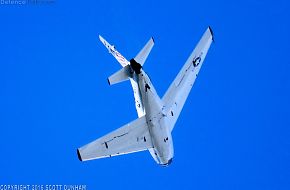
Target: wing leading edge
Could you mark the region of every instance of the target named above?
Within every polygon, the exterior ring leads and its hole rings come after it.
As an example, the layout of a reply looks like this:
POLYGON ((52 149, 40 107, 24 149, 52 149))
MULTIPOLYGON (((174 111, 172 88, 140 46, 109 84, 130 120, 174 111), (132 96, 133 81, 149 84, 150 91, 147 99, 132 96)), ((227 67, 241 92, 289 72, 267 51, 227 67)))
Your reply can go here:
POLYGON ((162 99, 166 108, 166 112, 169 116, 170 122, 170 129, 172 130, 187 98, 193 85, 201 67, 208 51, 213 40, 213 33, 211 28, 209 27, 205 32, 195 48, 178 74, 163 97, 162 99))
POLYGON ((153 147, 152 145, 151 138, 146 121, 145 116, 143 116, 133 121, 110 133, 90 143, 78 149, 77 148, 77 153, 80 160, 83 161, 91 160, 101 158, 114 156, 136 152, 146 150, 153 147))

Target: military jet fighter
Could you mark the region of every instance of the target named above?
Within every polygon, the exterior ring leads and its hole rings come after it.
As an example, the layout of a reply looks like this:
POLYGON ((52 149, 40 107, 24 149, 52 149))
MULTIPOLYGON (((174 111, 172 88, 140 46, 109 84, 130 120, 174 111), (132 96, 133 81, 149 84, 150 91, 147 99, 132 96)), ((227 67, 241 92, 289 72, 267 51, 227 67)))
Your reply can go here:
POLYGON ((113 156, 148 150, 156 162, 162 166, 168 166, 172 161, 174 154, 173 142, 171 134, 185 102, 195 81, 212 42, 214 41, 212 29, 208 27, 204 34, 178 74, 162 98, 158 96, 150 79, 143 69, 143 65, 147 58, 154 44, 154 40, 152 37, 137 55, 137 56, 129 61, 118 52, 114 46, 109 44, 103 37, 99 36, 100 40, 109 51, 117 60, 121 64, 122 68, 107 79, 110 85, 118 83, 123 81, 130 80, 133 90, 138 118, 108 134, 82 147, 77 149, 77 153, 79 160, 84 161, 113 156))

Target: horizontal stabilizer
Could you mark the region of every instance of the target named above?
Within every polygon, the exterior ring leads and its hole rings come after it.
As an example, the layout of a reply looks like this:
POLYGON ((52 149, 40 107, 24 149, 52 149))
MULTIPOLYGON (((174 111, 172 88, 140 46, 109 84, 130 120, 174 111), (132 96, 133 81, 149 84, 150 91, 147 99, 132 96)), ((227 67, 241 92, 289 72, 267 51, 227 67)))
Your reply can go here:
POLYGON ((145 62, 151 50, 154 45, 154 39, 151 37, 150 39, 143 48, 137 55, 134 59, 134 60, 142 66, 145 62))
POLYGON ((128 80, 131 75, 130 69, 131 71, 130 65, 128 65, 124 67, 109 77, 108 80, 109 85, 111 85, 121 82, 128 80))

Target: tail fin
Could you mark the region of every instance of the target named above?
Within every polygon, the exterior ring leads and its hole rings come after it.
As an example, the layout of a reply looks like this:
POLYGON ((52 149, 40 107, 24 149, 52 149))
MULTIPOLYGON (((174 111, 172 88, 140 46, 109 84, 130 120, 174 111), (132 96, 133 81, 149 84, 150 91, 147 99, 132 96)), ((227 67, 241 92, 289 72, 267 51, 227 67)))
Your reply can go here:
POLYGON ((130 65, 128 65, 124 67, 115 73, 111 75, 108 79, 108 81, 109 85, 113 85, 114 84, 125 81, 129 79, 130 76, 131 78, 131 70, 130 65))
POLYGON ((128 64, 129 66, 129 61, 125 60, 127 59, 125 58, 116 50, 114 45, 109 44, 103 37, 99 35, 99 38, 100 40, 109 51, 109 53, 111 53, 117 60, 122 66, 123 67, 127 66, 128 64))
POLYGON ((152 36, 150 39, 142 49, 137 55, 134 59, 134 60, 142 66, 145 62, 151 50, 154 45, 154 40, 152 36))

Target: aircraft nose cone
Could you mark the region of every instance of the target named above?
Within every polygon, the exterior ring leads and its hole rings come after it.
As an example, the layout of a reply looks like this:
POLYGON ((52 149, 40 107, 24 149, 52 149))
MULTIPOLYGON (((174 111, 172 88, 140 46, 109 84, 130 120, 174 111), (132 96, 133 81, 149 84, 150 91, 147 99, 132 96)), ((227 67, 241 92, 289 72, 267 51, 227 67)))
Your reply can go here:
POLYGON ((173 159, 174 158, 172 158, 168 160, 168 165, 170 165, 172 163, 173 159))
POLYGON ((167 167, 168 166, 172 163, 173 159, 172 157, 171 160, 170 158, 166 164, 161 164, 161 166, 167 167))

